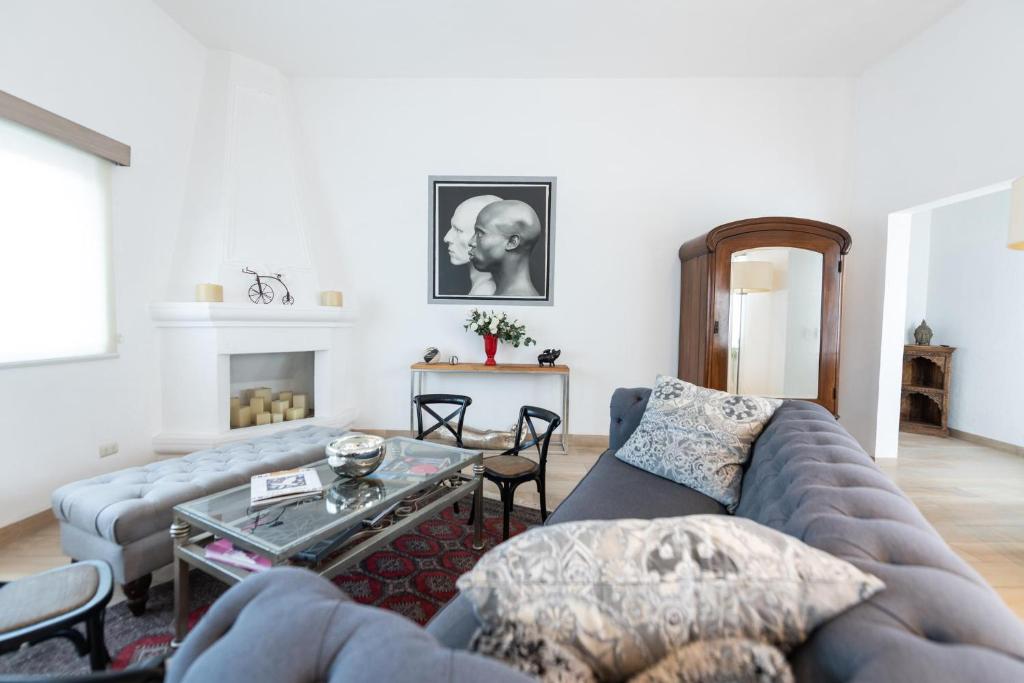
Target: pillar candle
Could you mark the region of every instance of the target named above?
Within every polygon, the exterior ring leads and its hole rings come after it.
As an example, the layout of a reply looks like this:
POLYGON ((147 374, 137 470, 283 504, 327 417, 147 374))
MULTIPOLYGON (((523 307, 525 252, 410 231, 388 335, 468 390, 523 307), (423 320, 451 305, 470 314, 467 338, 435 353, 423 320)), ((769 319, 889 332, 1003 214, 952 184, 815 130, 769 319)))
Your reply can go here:
POLYGON ((321 292, 321 306, 343 307, 343 296, 341 291, 326 290, 321 292))
POLYGON ((289 391, 283 391, 278 394, 278 400, 283 401, 290 402, 293 396, 293 392, 289 391))
POLYGON ((292 408, 300 408, 304 410, 307 408, 306 395, 304 394, 294 394, 292 397, 292 408))
POLYGON ((252 409, 248 406, 240 406, 238 413, 238 426, 242 428, 251 426, 252 422, 252 409))
POLYGON ((196 285, 195 298, 196 302, 223 302, 223 289, 222 285, 213 283, 202 283, 196 285))
POLYGON ((270 412, 274 414, 285 414, 287 410, 291 407, 289 400, 277 400, 271 402, 271 408, 270 412))
POLYGON ((285 419, 291 421, 289 420, 303 419, 305 416, 305 408, 291 408, 287 410, 285 415, 285 419))
POLYGON ((260 387, 253 390, 253 397, 261 398, 264 402, 264 406, 269 406, 272 400, 272 390, 268 387, 260 387))
POLYGON ((278 423, 284 421, 285 417, 283 413, 271 413, 272 423, 278 423))
POLYGON ((256 425, 261 425, 270 424, 272 421, 272 414, 268 412, 261 412, 256 415, 256 425))
POLYGON ((249 405, 251 409, 254 416, 264 412, 265 402, 263 398, 257 397, 253 397, 250 401, 249 405))
POLYGON ((230 402, 230 428, 238 428, 238 422, 240 405, 240 401, 239 397, 231 397, 230 402))

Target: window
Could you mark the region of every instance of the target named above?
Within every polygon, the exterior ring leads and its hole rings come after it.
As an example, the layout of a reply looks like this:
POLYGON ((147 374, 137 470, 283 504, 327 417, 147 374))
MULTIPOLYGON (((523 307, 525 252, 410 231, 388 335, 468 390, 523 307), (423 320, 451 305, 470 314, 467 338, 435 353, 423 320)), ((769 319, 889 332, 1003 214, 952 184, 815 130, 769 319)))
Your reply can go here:
POLYGON ((111 163, 103 158, 9 120, 0 117, 0 311, 0 364, 98 355, 115 352, 111 252, 111 163))

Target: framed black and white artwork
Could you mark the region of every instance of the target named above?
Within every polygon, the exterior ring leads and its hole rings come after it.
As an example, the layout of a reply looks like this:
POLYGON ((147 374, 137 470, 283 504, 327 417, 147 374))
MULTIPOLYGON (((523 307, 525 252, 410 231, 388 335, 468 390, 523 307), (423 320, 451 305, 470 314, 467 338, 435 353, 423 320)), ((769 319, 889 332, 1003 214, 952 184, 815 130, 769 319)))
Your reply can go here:
POLYGON ((507 305, 551 305, 553 301, 555 203, 556 178, 550 177, 430 176, 429 181, 429 262, 428 302, 433 303, 477 303, 507 305))

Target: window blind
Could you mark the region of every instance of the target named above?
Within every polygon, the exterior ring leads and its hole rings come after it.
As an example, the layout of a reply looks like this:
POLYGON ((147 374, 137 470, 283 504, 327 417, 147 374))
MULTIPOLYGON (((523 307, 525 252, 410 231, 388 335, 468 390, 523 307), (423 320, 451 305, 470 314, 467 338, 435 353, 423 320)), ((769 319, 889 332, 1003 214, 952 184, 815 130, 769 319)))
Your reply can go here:
POLYGON ((0 313, 0 364, 95 355, 115 352, 111 249, 111 164, 106 160, 12 121, 0 119, 0 313))

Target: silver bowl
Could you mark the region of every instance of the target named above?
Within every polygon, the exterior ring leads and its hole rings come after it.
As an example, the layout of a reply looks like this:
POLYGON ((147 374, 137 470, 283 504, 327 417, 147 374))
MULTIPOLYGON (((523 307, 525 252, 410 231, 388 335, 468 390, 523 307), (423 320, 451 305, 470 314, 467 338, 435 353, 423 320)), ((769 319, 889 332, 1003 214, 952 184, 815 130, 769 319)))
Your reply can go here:
POLYGON ((382 437, 362 434, 351 434, 342 437, 328 444, 325 450, 328 464, 337 475, 352 478, 363 477, 375 471, 383 461, 387 451, 386 442, 382 437))
POLYGON ((386 486, 380 481, 375 480, 345 479, 340 479, 328 486, 325 493, 327 511, 331 514, 339 514, 357 511, 371 506, 384 499, 386 492, 386 486))

